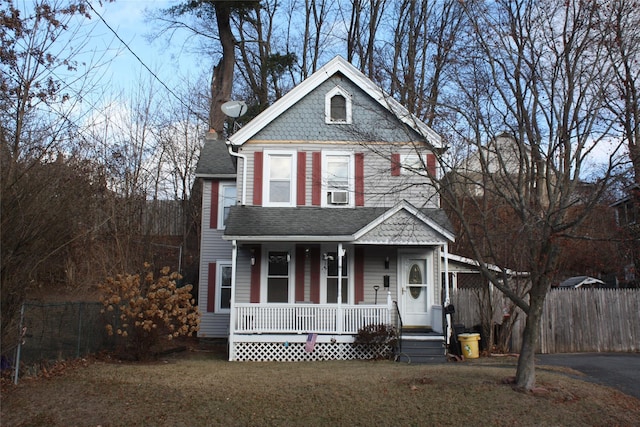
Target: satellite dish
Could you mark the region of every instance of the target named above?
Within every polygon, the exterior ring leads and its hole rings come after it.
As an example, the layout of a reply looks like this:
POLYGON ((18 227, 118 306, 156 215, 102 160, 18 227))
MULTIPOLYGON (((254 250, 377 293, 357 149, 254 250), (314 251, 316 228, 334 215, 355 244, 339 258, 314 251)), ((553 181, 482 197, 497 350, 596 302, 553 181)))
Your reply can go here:
POLYGON ((222 104, 221 107, 222 112, 227 116, 233 118, 237 118, 243 115, 247 112, 247 104, 243 101, 229 101, 222 104))

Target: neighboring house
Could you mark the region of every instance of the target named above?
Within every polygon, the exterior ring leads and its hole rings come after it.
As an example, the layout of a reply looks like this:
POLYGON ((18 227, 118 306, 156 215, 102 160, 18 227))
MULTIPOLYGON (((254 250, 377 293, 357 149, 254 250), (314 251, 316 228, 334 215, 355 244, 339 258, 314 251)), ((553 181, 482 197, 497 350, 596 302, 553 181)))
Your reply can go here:
POLYGON ((352 344, 359 329, 370 324, 400 324, 413 331, 412 340, 435 343, 436 354, 445 355, 445 329, 441 307, 448 302, 447 277, 447 263, 440 260, 454 238, 452 226, 439 205, 439 196, 426 175, 438 175, 436 156, 442 151, 441 137, 388 96, 342 57, 336 57, 226 140, 207 139, 196 173, 203 182, 203 199, 199 304, 202 315, 199 336, 229 338, 229 360, 303 360, 367 358, 360 347, 352 344))
MULTIPOLYGON (((460 289, 473 289, 492 288, 493 286, 481 273, 479 267, 479 262, 469 258, 453 254, 448 254, 446 261, 443 255, 443 263, 447 261, 448 267, 447 267, 450 276, 448 281, 450 288, 450 292, 454 292, 460 289)), ((529 281, 529 272, 516 271, 509 269, 503 269, 498 266, 491 264, 486 264, 487 269, 498 277, 506 276, 509 280, 517 280, 521 282, 525 281, 529 281)))
MULTIPOLYGON (((520 149, 526 149, 525 156, 529 158, 529 150, 520 146, 512 134, 506 132, 502 132, 489 141, 486 145, 475 151, 470 152, 455 169, 456 173, 450 175, 451 185, 456 185, 456 191, 460 194, 465 194, 475 197, 482 197, 486 189, 504 187, 509 188, 509 182, 523 172, 520 149)), ((469 147, 474 147, 470 143, 469 147)))
POLYGON ((640 184, 634 184, 626 189, 627 195, 611 205, 616 211, 616 217, 619 227, 637 228, 638 224, 640 224, 640 208, 637 202, 640 198, 640 184))
POLYGON ((605 285, 605 282, 599 279, 588 276, 575 276, 567 279, 561 282, 558 286, 560 288, 574 289, 583 288, 601 287, 601 286, 605 285))
POLYGON ((640 184, 634 184, 625 189, 626 196, 620 199, 611 205, 615 210, 617 223, 626 235, 629 241, 628 252, 631 258, 624 266, 624 274, 623 281, 628 284, 633 284, 638 285, 640 266, 640 184))

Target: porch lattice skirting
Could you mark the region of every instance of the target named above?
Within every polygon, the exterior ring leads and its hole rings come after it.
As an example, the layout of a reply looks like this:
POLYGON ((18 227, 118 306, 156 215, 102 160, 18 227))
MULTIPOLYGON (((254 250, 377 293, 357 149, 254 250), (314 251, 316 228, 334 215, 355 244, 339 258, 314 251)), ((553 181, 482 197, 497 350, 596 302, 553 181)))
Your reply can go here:
POLYGON ((338 360, 371 359, 378 357, 381 353, 389 355, 392 349, 388 347, 382 351, 371 346, 359 344, 339 342, 317 342, 312 352, 306 352, 305 342, 235 342, 234 345, 235 360, 240 361, 315 361, 338 360))

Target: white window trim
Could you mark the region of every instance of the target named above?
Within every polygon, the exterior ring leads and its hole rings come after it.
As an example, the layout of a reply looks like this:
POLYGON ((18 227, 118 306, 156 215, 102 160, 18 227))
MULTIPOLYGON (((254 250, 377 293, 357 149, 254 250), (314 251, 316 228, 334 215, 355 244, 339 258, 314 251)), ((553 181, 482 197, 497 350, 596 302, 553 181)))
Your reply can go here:
POLYGON ((352 124, 352 96, 345 90, 341 86, 337 86, 325 94, 325 124, 352 124), (346 120, 332 120, 331 113, 331 98, 336 95, 340 95, 344 97, 346 101, 346 120))
MULTIPOLYGON (((220 182, 218 192, 218 210, 217 229, 225 229, 224 218, 224 197, 226 188, 235 188, 237 183, 230 181, 228 182, 220 182)), ((236 200, 234 205, 237 204, 237 190, 236 193, 236 200)))
POLYGON ((321 207, 336 207, 351 208, 355 206, 355 157, 353 151, 339 151, 323 150, 321 155, 322 157, 322 162, 321 171, 322 169, 321 186, 321 207), (348 187, 347 191, 348 195, 348 203, 339 205, 333 204, 327 202, 327 194, 329 190, 328 185, 328 180, 326 175, 328 168, 327 166, 328 158, 334 156, 345 156, 349 158, 348 173, 348 187))
MULTIPOLYGON (((335 245, 327 246, 329 245, 323 245, 321 251, 321 258, 320 291, 320 304, 327 304, 327 287, 328 267, 327 260, 324 259, 324 254, 330 252, 337 252, 337 246, 335 245)), ((354 273, 354 249, 345 247, 347 256, 348 288, 348 292, 347 305, 354 305, 355 296, 354 273)), ((330 303, 333 305, 338 303, 330 303)))
POLYGON ((295 302, 295 252, 294 247, 277 245, 278 246, 263 246, 261 256, 261 262, 260 299, 261 303, 267 304, 291 304, 295 302), (288 299, 288 303, 268 303, 267 299, 268 289, 268 260, 269 252, 288 252, 289 256, 289 266, 288 281, 289 279, 288 299))
MULTIPOLYGON (((221 293, 222 287, 222 267, 232 267, 232 260, 217 260, 216 263, 216 276, 215 299, 215 313, 229 313, 231 308, 222 308, 221 305, 222 297, 221 293)), ((231 284, 231 289, 233 293, 233 284, 231 284)))
POLYGON ((270 207, 296 207, 296 194, 297 172, 297 151, 293 150, 264 150, 263 186, 263 206, 270 207), (271 162, 270 160, 272 155, 285 155, 291 157, 290 196, 289 202, 271 202, 269 197, 270 189, 270 172, 271 162))
POLYGON ((401 172, 402 175, 413 175, 417 172, 415 170, 411 170, 413 163, 409 164, 409 160, 413 160, 417 161, 421 156, 422 158, 421 172, 426 171, 427 161, 427 155, 425 154, 409 153, 411 154, 403 154, 400 156, 401 172))

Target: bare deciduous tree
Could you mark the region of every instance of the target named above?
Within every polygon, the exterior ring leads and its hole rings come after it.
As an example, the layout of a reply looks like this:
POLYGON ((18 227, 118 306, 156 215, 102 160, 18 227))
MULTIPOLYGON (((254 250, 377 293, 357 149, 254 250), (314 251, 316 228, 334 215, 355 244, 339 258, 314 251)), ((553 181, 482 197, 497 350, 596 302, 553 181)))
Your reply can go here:
POLYGON ((578 199, 576 195, 589 154, 596 150, 600 142, 616 135, 611 116, 604 107, 603 96, 610 88, 610 67, 604 53, 604 34, 597 30, 600 19, 598 2, 523 1, 464 4, 470 26, 465 48, 457 53, 465 62, 458 74, 458 84, 450 98, 450 107, 456 116, 451 135, 456 132, 472 163, 449 164, 448 184, 441 187, 443 201, 455 215, 467 240, 487 279, 517 304, 526 314, 527 318, 516 376, 517 386, 530 390, 535 384, 534 355, 538 344, 542 307, 547 293, 557 274, 561 238, 571 237, 599 200, 616 165, 611 160, 599 180, 594 181, 590 192, 578 199), (502 260, 500 238, 491 223, 497 217, 509 219, 509 241, 513 242, 513 250, 525 255, 520 266, 530 273, 530 286, 524 294, 514 290, 506 274, 496 276, 484 264, 502 260), (479 215, 466 215, 470 211, 477 211, 479 215))
POLYGON ((66 281, 74 282, 75 272, 86 267, 75 263, 73 256, 79 253, 80 242, 91 240, 94 224, 91 207, 103 187, 99 175, 89 163, 76 155, 77 118, 82 110, 81 99, 93 89, 97 63, 82 65, 78 59, 86 42, 86 35, 81 30, 84 19, 89 16, 86 2, 37 1, 29 3, 3 2, 0 6, 0 174, 1 232, 2 236, 1 259, 2 342, 4 346, 7 335, 17 332, 12 324, 26 295, 42 286, 58 286, 66 281))

